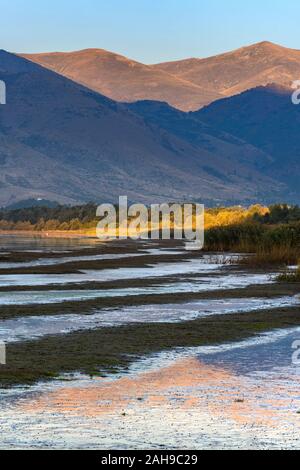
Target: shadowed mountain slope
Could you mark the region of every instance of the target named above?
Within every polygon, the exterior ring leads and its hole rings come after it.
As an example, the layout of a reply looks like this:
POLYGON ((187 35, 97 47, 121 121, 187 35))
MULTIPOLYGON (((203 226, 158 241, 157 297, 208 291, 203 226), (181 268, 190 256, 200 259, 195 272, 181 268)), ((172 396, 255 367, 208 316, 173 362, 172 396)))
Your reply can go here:
POLYGON ((204 122, 208 125, 213 125, 217 130, 228 132, 249 143, 272 157, 273 163, 266 167, 266 174, 287 184, 293 199, 300 203, 300 141, 299 137, 300 121, 300 107, 292 103, 290 90, 276 85, 272 85, 265 87, 260 87, 245 92, 239 95, 213 103, 209 106, 191 115, 202 123, 204 122))
POLYGON ((169 133, 192 145, 200 154, 206 152, 210 154, 210 158, 205 163, 207 171, 218 174, 220 179, 225 181, 230 179, 235 180, 237 175, 241 175, 249 177, 262 178, 260 171, 274 161, 267 153, 260 150, 239 138, 219 128, 215 128, 213 122, 207 123, 201 121, 198 117, 197 113, 185 113, 171 107, 166 103, 149 101, 142 101, 128 105, 133 112, 143 117, 147 123, 165 130, 169 133))

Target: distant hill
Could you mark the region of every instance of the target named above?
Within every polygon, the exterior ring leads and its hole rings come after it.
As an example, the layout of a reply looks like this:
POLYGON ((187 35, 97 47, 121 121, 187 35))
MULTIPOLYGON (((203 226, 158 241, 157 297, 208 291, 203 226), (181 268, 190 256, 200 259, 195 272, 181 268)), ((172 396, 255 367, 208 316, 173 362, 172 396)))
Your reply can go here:
POLYGON ((197 109, 221 97, 219 93, 209 87, 205 88, 169 74, 151 66, 143 64, 120 55, 101 49, 89 49, 68 53, 25 54, 24 57, 71 79, 117 101, 130 102, 147 99, 167 102, 173 106, 188 111, 197 109))
POLYGON ((300 78, 300 50, 289 49, 266 41, 239 49, 234 51, 207 58, 201 59, 195 58, 172 62, 158 64, 154 66, 157 70, 161 70, 170 74, 180 79, 185 80, 198 86, 206 88, 225 96, 232 96, 249 89, 274 83, 284 86, 290 87, 292 82, 300 78))
POLYGON ((11 210, 25 209, 29 208, 40 207, 44 208, 45 207, 50 208, 54 208, 59 206, 59 204, 54 201, 50 201, 45 199, 25 199, 27 200, 19 201, 6 207, 5 209, 10 211, 11 210))

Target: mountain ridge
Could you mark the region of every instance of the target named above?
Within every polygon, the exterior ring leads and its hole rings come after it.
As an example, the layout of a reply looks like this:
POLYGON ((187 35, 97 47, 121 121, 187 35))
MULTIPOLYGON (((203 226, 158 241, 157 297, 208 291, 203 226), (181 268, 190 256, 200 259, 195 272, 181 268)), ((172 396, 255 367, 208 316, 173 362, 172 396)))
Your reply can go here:
POLYGON ((36 54, 21 54, 20 56, 32 61, 79 83, 116 101, 129 102, 147 99, 158 101, 167 101, 172 105, 187 111, 199 108, 213 100, 220 98, 220 94, 171 75, 165 71, 157 70, 151 66, 140 63, 118 54, 101 49, 94 48, 71 52, 59 52, 36 54))
POLYGON ((102 49, 92 48, 71 52, 60 52, 29 54, 21 54, 21 56, 63 75, 96 91, 117 101, 124 102, 133 102, 146 100, 163 101, 178 109, 185 111, 195 111, 226 96, 232 96, 257 86, 265 86, 271 83, 288 86, 300 76, 300 50, 288 48, 266 41, 262 42, 210 57, 204 58, 192 58, 169 62, 147 65, 118 54, 102 49))
POLYGON ((257 86, 265 86, 271 83, 277 83, 280 85, 290 86, 292 82, 300 76, 300 50, 288 48, 266 41, 239 48, 233 51, 206 58, 200 58, 184 59, 180 61, 167 62, 158 64, 154 64, 154 68, 166 71, 178 78, 182 78, 201 86, 207 86, 211 85, 217 92, 227 96, 232 96, 257 86))

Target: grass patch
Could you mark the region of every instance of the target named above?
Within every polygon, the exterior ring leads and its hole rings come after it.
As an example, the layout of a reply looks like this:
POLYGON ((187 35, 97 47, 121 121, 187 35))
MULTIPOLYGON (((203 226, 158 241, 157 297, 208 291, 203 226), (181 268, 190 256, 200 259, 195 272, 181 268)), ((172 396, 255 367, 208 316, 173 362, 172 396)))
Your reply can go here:
POLYGON ((240 260, 242 264, 252 267, 285 266, 297 263, 300 257, 300 222, 295 222, 290 224, 268 225, 264 225, 252 223, 246 223, 237 225, 218 227, 207 230, 206 235, 206 243, 205 247, 207 251, 215 251, 249 253, 253 255, 240 260))
POLYGON ((244 257, 240 259, 240 264, 253 268, 258 268, 276 266, 286 266, 294 264, 298 261, 299 257, 299 249, 294 247, 286 246, 275 246, 268 249, 258 247, 256 253, 250 256, 244 257))
POLYGON ((280 282, 292 282, 290 283, 300 282, 300 265, 298 265, 298 268, 294 271, 288 270, 285 272, 279 275, 277 279, 280 282))

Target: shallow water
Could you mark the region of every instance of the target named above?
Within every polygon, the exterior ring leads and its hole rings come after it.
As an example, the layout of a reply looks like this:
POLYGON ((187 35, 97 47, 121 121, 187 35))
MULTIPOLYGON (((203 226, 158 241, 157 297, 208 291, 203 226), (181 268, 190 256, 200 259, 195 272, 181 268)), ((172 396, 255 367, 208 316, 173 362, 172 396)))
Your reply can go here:
MULTIPOLYGON (((299 400, 300 366, 292 363, 293 342, 300 339, 300 328, 273 331, 239 342, 195 348, 180 348, 146 357, 132 364, 126 373, 122 371, 105 379, 91 379, 74 373, 55 381, 0 391, 0 448, 115 449, 210 449, 221 448, 300 449, 299 400)), ((274 282, 274 274, 251 274, 244 272, 233 272, 225 265, 229 258, 205 255, 201 258, 171 263, 162 262, 144 268, 92 270, 70 275, 0 275, 0 285, 13 287, 14 291, 0 293, 0 306, 20 305, 20 317, 0 322, 0 341, 16 342, 75 331, 134 323, 181 322, 207 316, 291 306, 300 302, 298 297, 205 300, 161 305, 151 304, 151 295, 162 294, 201 292, 227 289, 244 288, 253 284, 269 284, 274 282), (48 316, 22 317, 22 305, 56 303, 60 304, 63 312, 63 302, 137 295, 149 295, 148 305, 93 311, 91 315, 75 314, 48 316), (152 278, 156 279, 155 285, 147 287, 95 290, 80 290, 80 283, 152 278), (49 286, 49 291, 18 292, 18 286, 49 286), (68 283, 78 283, 78 290, 68 290, 68 283), (54 285, 66 285, 65 290, 56 291, 54 285), (177 276, 175 283, 168 282, 168 276, 177 276)), ((94 241, 83 239, 76 240, 22 239, 3 240, 2 251, 67 252, 71 257, 41 259, 33 262, 38 266, 78 260, 75 250, 93 246, 94 241)), ((161 249, 156 244, 139 244, 139 249, 150 255, 169 254, 180 257, 183 251, 161 249)), ((103 254, 101 258, 87 256, 81 261, 93 259, 105 260, 136 256, 125 252, 120 255, 103 254)))
MULTIPOLYGON (((154 256, 171 255, 180 255, 184 252, 172 250, 146 249, 141 252, 113 254, 104 254, 84 256, 74 256, 51 258, 43 258, 28 262, 0 262, 0 269, 4 269, 25 268, 30 267, 49 266, 53 266, 57 265, 70 263, 74 262, 95 261, 102 261, 124 259, 129 258, 133 258, 141 256, 150 255, 154 256)), ((62 252, 57 252, 51 251, 51 254, 61 254, 62 252)))
POLYGON ((6 269, 23 268, 32 267, 47 266, 51 266, 59 264, 65 264, 74 262, 91 261, 100 261, 121 259, 130 258, 134 256, 142 256, 143 254, 110 254, 83 256, 74 256, 54 258, 44 258, 29 262, 0 262, 0 269, 6 269))
POLYGON ((0 246, 1 252, 15 252, 17 251, 42 253, 56 251, 61 252, 79 249, 90 248, 102 244, 104 244, 98 240, 93 238, 79 237, 59 238, 45 237, 37 235, 35 236, 30 235, 26 236, 15 235, 13 234, 6 235, 0 234, 0 246))
MULTIPOLYGON (((224 275, 209 277, 209 272, 206 277, 189 278, 185 281, 179 280, 174 283, 158 283, 154 286, 144 287, 112 289, 92 290, 80 290, 80 282, 77 290, 62 290, 56 291, 51 288, 52 284, 48 284, 51 290, 45 291, 20 291, 0 292, 0 306, 9 305, 26 305, 60 303, 68 301, 80 301, 101 298, 109 298, 163 294, 190 293, 228 289, 241 288, 256 284, 265 284, 272 283, 273 279, 270 275, 258 274, 247 275, 243 273, 224 276, 224 275)), ((29 284, 24 284, 24 278, 27 275, 18 275, 18 281, 24 285, 31 285, 29 284)), ((16 289, 20 283, 17 282, 16 289)))
POLYGON ((299 417, 297 413, 299 406, 300 367, 291 364, 292 342, 300 336, 300 328, 291 330, 282 330, 239 343, 237 348, 222 351, 223 364, 219 364, 216 351, 194 348, 160 354, 134 364, 126 375, 120 375, 112 379, 101 379, 89 380, 82 377, 68 383, 36 386, 33 396, 25 389, 6 393, 0 414, 1 448, 47 448, 142 449, 146 448, 205 449, 222 449, 241 448, 264 449, 299 448, 299 417), (280 349, 280 359, 272 353, 280 349), (253 358, 249 371, 249 357, 253 358), (235 367, 238 362, 240 369, 236 372, 235 367), (8 401, 10 394, 14 401, 8 401), (261 361, 262 352, 265 359, 261 361))
POLYGON ((184 262, 162 263, 151 265, 151 262, 146 268, 124 268, 114 269, 92 270, 83 270, 77 274, 62 274, 58 275, 46 274, 41 275, 31 274, 6 275, 4 274, 0 275, 0 286, 24 285, 39 286, 43 285, 76 283, 91 282, 98 282, 113 281, 125 279, 142 279, 154 277, 163 277, 177 274, 198 273, 207 273, 207 272, 220 269, 220 264, 210 264, 201 260, 196 259, 184 262))
POLYGON ((0 341, 7 343, 39 338, 46 335, 56 335, 68 333, 74 331, 117 326, 133 323, 178 323, 208 316, 244 312, 296 305, 300 305, 300 300, 296 297, 283 297, 285 298, 265 299, 253 298, 248 300, 246 305, 244 299, 212 300, 203 300, 179 304, 145 305, 143 306, 113 309, 107 309, 88 315, 75 314, 29 317, 0 321, 0 341))

